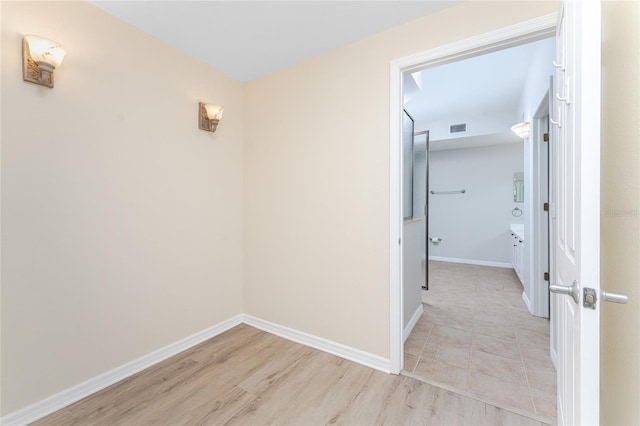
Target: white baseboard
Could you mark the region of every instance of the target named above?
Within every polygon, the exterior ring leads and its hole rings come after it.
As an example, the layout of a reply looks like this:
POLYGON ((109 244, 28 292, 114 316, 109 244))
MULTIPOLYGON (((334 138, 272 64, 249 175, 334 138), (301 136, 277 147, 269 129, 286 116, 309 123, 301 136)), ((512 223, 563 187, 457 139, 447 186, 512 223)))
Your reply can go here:
POLYGON ((512 263, 504 262, 482 261, 483 260, 465 259, 456 258, 433 256, 429 256, 429 260, 439 261, 444 262, 458 263, 475 265, 496 267, 513 269, 512 263))
POLYGON ((552 363, 556 370, 557 372, 557 353, 552 347, 550 351, 550 356, 552 363))
POLYGON ((137 373, 166 359, 222 333, 242 323, 242 315, 237 315, 229 319, 150 353, 130 362, 49 397, 3 417, 0 420, 0 425, 23 425, 31 423, 105 388, 137 373))
POLYGON ((525 291, 523 291, 522 294, 522 298, 530 314, 532 311, 531 303, 525 291))
POLYGON ((224 332, 242 323, 249 325, 264 331, 284 338, 352 361, 390 374, 390 360, 382 357, 322 338, 266 321, 249 315, 240 314, 229 319, 148 354, 122 366, 116 368, 26 407, 0 418, 0 425, 6 426, 23 425, 29 424, 122 380, 177 354, 224 332))
POLYGON ((418 307, 412 316, 407 325, 404 329, 403 334, 403 340, 405 343, 407 339, 411 333, 411 332, 422 315, 424 311, 423 305, 421 302, 418 307))
POLYGON ((379 356, 335 342, 313 335, 299 331, 245 314, 243 317, 243 322, 254 327, 267 332, 284 338, 343 358, 375 369, 386 373, 390 373, 390 360, 379 356))

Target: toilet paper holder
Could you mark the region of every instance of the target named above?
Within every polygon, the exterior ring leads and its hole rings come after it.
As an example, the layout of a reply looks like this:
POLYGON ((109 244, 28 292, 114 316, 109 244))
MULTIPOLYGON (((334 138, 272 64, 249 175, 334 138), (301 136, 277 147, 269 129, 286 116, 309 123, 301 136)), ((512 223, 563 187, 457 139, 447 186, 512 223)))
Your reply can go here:
POLYGON ((429 237, 430 242, 435 245, 437 245, 442 242, 442 239, 438 237, 429 237))

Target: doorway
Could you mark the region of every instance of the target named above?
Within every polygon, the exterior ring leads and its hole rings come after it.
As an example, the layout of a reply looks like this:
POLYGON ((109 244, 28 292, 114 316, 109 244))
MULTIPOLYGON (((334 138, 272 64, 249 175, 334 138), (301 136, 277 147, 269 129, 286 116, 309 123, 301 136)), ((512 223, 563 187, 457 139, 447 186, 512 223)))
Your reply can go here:
POLYGON ((407 72, 418 71, 434 65, 444 64, 490 52, 553 36, 557 18, 556 13, 487 34, 447 45, 391 62, 390 79, 391 85, 390 110, 390 229, 390 371, 398 375, 402 369, 403 357, 402 260, 402 201, 401 192, 402 184, 401 175, 402 169, 400 147, 402 114, 402 73, 407 72))
MULTIPOLYGON (((542 135, 547 132, 542 109, 538 105, 537 88, 547 82, 553 71, 555 44, 552 37, 424 70, 411 76, 420 82, 422 90, 403 105, 414 116, 416 129, 433 128, 435 137, 432 156, 429 223, 432 230, 427 247, 433 246, 433 256, 429 256, 429 271, 433 283, 431 292, 422 292, 420 314, 410 335, 405 328, 405 356, 403 373, 417 379, 481 398, 494 405, 538 417, 546 423, 555 423, 556 407, 555 369, 549 356, 549 320, 532 316, 538 290, 549 292, 540 272, 540 280, 533 281, 532 255, 542 251, 536 238, 537 234, 546 235, 547 228, 539 225, 538 199, 547 201, 548 186, 541 173, 548 170, 542 135), (513 124, 531 116, 526 107, 537 110, 531 120, 529 134, 525 139, 511 131, 513 124), (528 239, 521 230, 517 239, 522 267, 511 258, 513 239, 509 231, 518 226, 528 231, 528 239), (443 99, 441 94, 456 100, 466 95, 464 104, 443 99)), ((427 180, 419 172, 424 151, 414 142, 414 161, 405 168, 405 173, 413 171, 414 179, 404 179, 409 184, 427 180)), ((411 225, 405 217, 403 244, 405 264, 416 256, 408 242, 415 240, 407 231, 411 225)), ((404 276, 404 297, 410 297, 406 287, 415 286, 413 276, 404 276)), ((415 204, 421 207, 427 203, 417 198, 427 192, 425 188, 413 192, 415 204)), ((415 310, 405 299, 405 316, 415 310)), ((548 93, 545 89, 542 105, 548 105, 548 93)), ((548 265, 536 257, 536 264, 548 265)))
MULTIPOLYGON (((391 141, 399 141, 400 118, 396 112, 402 110, 402 73, 419 71, 426 68, 453 62, 543 39, 554 35, 556 16, 549 16, 512 28, 508 28, 502 31, 452 44, 401 60, 392 62, 391 77, 392 84, 391 91, 391 141)), ((402 214, 400 210, 400 198, 399 189, 403 183, 400 177, 401 164, 397 148, 393 142, 391 147, 390 200, 390 210, 391 241, 396 241, 391 246, 391 304, 390 308, 391 318, 391 346, 390 350, 391 372, 398 374, 402 370, 404 361, 402 320, 403 316, 402 301, 402 290, 403 277, 401 268, 403 255, 401 242, 402 228, 402 214)))

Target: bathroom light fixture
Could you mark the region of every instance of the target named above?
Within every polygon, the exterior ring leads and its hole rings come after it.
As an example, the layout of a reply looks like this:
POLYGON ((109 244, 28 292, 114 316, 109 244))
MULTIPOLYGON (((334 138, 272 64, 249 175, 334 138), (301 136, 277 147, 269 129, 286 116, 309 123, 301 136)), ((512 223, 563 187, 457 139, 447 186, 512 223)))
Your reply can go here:
POLYGON ((60 66, 67 51, 57 42, 35 35, 25 35, 23 38, 22 50, 23 62, 23 80, 48 87, 54 87, 54 81, 53 70, 60 66))
POLYGON ((203 130, 211 132, 215 132, 218 124, 221 119, 224 109, 221 105, 207 104, 200 102, 199 105, 199 128, 203 130))
POLYGON ((528 122, 521 122, 511 127, 511 130, 518 136, 523 139, 527 139, 529 137, 530 123, 528 122))

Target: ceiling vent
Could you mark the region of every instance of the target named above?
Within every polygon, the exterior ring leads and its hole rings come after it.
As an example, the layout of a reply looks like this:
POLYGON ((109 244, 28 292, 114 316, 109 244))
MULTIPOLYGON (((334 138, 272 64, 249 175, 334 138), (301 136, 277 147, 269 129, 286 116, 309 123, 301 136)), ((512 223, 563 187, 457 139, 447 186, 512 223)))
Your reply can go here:
POLYGON ((466 132, 466 123, 459 123, 461 124, 456 124, 450 125, 450 133, 455 133, 466 132))

